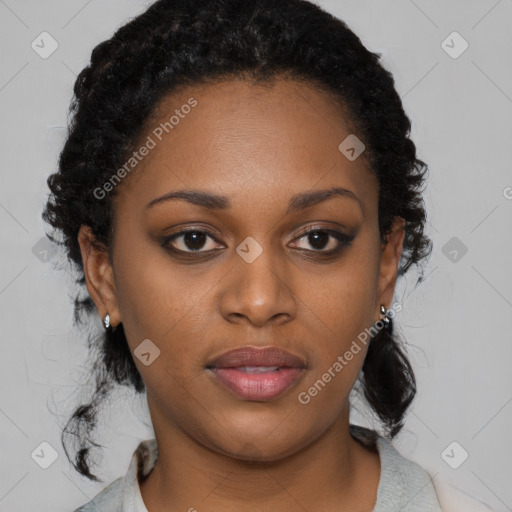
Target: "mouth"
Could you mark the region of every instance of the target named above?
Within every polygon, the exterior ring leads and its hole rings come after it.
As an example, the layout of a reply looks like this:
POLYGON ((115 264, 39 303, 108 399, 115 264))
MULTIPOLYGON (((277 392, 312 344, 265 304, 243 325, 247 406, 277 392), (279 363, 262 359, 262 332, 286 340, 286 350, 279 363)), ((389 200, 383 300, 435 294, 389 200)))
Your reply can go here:
POLYGON ((247 346, 227 352, 216 358, 206 366, 217 382, 240 398, 251 401, 268 401, 283 395, 299 377, 307 366, 301 358, 276 347, 268 347, 260 348, 247 346))

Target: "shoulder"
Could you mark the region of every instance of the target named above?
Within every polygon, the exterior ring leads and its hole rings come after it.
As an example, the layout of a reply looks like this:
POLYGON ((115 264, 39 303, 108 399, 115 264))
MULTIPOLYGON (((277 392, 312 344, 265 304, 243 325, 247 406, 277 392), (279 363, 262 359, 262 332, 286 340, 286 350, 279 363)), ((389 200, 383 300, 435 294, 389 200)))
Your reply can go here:
POLYGON ((402 498, 406 504, 402 512, 420 510, 424 511, 449 512, 488 512, 493 510, 488 506, 461 490, 440 479, 436 479, 435 483, 429 473, 418 464, 402 456, 392 444, 382 437, 378 437, 376 441, 381 457, 384 461, 385 467, 382 473, 382 495, 386 494, 384 489, 394 487, 395 492, 402 493, 402 498))
POLYGON ((122 512, 123 488, 123 479, 121 476, 101 491, 90 501, 73 511, 74 512, 97 512, 99 509, 102 512, 122 512))
POLYGON ((373 512, 386 512, 398 510, 402 512, 416 512, 420 510, 424 512, 442 512, 431 477, 421 466, 401 455, 399 451, 386 439, 374 431, 361 426, 350 425, 350 433, 368 447, 378 450, 381 466, 381 472, 377 496, 376 506, 373 512))
POLYGON ((418 464, 406 458, 385 438, 380 437, 376 440, 381 458, 381 479, 378 498, 382 504, 383 510, 387 510, 386 506, 391 506, 399 505, 403 507, 403 512, 421 510, 425 512, 442 512, 436 491, 429 473, 418 464))

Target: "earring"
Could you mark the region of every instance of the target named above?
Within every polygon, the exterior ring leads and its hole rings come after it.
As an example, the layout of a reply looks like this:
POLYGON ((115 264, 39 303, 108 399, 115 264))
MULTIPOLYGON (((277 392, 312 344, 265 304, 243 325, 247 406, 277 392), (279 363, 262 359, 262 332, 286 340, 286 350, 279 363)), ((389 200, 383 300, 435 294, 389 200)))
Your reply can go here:
POLYGON ((107 331, 110 326, 110 318, 109 314, 106 314, 103 321, 106 330, 107 328, 107 331))
POLYGON ((386 328, 390 326, 390 319, 387 315, 388 311, 384 306, 385 305, 380 305, 380 311, 383 316, 384 314, 384 318, 382 320, 384 323, 384 327, 386 327, 386 328))

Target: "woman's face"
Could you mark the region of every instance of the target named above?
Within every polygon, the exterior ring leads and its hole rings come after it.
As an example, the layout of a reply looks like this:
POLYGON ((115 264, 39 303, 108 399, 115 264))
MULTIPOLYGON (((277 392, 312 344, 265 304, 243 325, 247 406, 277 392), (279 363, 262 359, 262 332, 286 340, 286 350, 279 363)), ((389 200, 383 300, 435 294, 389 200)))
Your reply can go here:
POLYGON ((404 231, 392 233, 387 246, 381 246, 378 228, 378 184, 362 156, 351 160, 338 147, 352 132, 341 109, 334 104, 330 96, 314 87, 282 79, 270 87, 235 80, 214 85, 190 87, 162 101, 157 116, 140 141, 150 149, 138 151, 136 168, 118 185, 115 207, 115 231, 112 268, 101 257, 87 259, 86 238, 80 235, 89 289, 101 314, 109 313, 113 326, 122 322, 133 357, 146 385, 151 416, 157 437, 177 431, 214 451, 241 458, 252 456, 272 461, 293 453, 319 438, 331 425, 348 422, 348 397, 363 364, 367 346, 359 341, 360 350, 349 360, 344 356, 363 331, 380 318, 380 303, 390 308, 404 231), (276 347, 287 351, 304 363, 302 368, 248 368, 249 364, 229 370, 211 367, 213 361, 227 351, 245 347, 276 347), (196 197, 160 199, 170 193, 194 190, 196 197), (327 371, 332 378, 322 386, 317 383, 327 371), (336 189, 340 192, 308 197, 306 195, 336 189), (233 384, 223 385, 222 375, 233 384), (340 355, 345 362, 339 370, 340 355))

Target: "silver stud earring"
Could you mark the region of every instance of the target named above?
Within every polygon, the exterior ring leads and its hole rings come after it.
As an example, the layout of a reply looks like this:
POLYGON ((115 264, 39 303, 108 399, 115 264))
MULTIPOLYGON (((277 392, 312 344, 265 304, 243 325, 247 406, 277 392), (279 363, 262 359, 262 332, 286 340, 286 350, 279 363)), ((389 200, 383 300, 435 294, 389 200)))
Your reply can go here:
POLYGON ((110 318, 109 314, 106 314, 103 321, 106 330, 107 329, 110 327, 110 318))
POLYGON ((390 319, 387 315, 388 311, 384 306, 385 305, 380 305, 380 313, 384 316, 382 320, 384 323, 384 327, 389 327, 390 323, 390 319))

